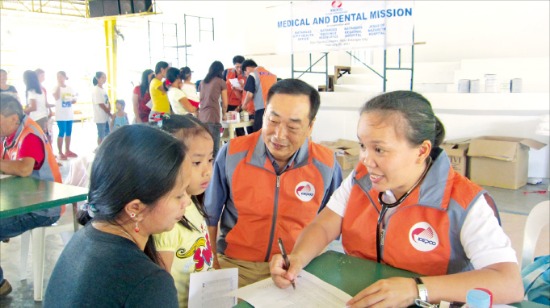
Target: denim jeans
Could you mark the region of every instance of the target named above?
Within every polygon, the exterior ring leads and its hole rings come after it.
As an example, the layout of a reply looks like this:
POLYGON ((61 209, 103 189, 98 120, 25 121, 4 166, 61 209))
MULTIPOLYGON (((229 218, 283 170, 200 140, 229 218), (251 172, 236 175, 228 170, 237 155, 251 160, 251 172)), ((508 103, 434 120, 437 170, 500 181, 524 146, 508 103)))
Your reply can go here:
MULTIPOLYGON (((56 222, 60 216, 56 216, 50 217, 41 215, 31 212, 31 213, 14 216, 6 218, 0 219, 0 241, 2 241, 19 235, 27 231, 38 227, 49 226, 56 222)), ((3 271, 0 266, 0 283, 4 280, 3 271)))
POLYGON ((214 148, 213 152, 214 158, 216 158, 220 145, 220 138, 221 130, 222 126, 221 123, 215 123, 207 122, 209 123, 205 123, 209 129, 213 137, 214 141, 214 148))

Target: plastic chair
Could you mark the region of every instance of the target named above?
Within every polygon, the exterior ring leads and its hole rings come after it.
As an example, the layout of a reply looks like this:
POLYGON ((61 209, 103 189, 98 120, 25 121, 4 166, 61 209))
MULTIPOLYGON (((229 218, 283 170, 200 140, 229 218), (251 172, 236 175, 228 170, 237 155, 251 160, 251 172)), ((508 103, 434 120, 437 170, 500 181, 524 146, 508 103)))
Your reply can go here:
POLYGON ((550 224, 549 218, 550 206, 550 201, 542 201, 535 206, 528 215, 524 231, 523 245, 522 256, 522 269, 534 262, 533 261, 535 256, 534 255, 535 248, 540 234, 543 228, 550 224))
POLYGON ((76 225, 73 222, 74 217, 72 213, 73 207, 69 206, 65 212, 56 223, 50 226, 35 228, 26 232, 21 235, 21 247, 20 270, 20 279, 25 281, 27 270, 27 263, 29 248, 31 244, 33 248, 32 259, 33 268, 34 298, 35 301, 41 301, 43 294, 44 263, 45 257, 45 239, 47 235, 58 234, 60 235, 63 241, 64 245, 68 242, 70 238, 78 229, 74 229, 76 225), (68 236, 64 236, 63 232, 68 236))

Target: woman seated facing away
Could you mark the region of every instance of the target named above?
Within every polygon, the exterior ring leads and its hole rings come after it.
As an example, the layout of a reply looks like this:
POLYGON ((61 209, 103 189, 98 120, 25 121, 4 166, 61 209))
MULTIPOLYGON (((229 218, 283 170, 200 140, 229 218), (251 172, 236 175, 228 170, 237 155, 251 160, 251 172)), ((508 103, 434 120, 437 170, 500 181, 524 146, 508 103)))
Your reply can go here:
POLYGON ((361 110, 357 133, 361 148, 360 163, 332 196, 326 207, 300 235, 292 252, 288 271, 283 268, 283 259, 279 254, 272 258, 270 268, 273 280, 281 288, 287 288, 302 269, 341 233, 343 246, 347 254, 380 262, 420 274, 418 279, 395 277, 380 280, 355 295, 346 305, 352 307, 406 307, 414 304, 415 298, 437 304, 441 301, 464 301, 468 290, 478 287, 489 289, 493 294, 495 303, 508 303, 522 301, 523 291, 518 264, 509 239, 499 224, 497 210, 491 197, 481 188, 453 170, 447 155, 439 146, 444 140, 444 127, 435 115, 428 100, 419 94, 408 91, 397 91, 380 95, 367 102, 361 110))
POLYGON ((184 214, 191 201, 186 191, 190 181, 191 161, 187 158, 185 145, 170 135, 156 128, 142 125, 128 125, 118 129, 107 137, 98 150, 92 166, 87 204, 79 212, 79 222, 86 225, 74 235, 61 254, 50 278, 44 301, 44 307, 178 307, 176 288, 170 273, 165 271, 155 248, 152 235, 171 230, 184 214))

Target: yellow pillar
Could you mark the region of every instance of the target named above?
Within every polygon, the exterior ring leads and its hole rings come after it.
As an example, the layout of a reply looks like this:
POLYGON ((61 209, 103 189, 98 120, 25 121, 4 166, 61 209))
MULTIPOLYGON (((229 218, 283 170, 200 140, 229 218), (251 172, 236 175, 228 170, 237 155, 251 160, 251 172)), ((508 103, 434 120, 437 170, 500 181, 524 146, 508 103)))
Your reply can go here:
POLYGON ((112 110, 114 110, 117 97, 116 88, 117 90, 117 38, 115 30, 116 24, 116 19, 106 19, 104 22, 106 48, 107 72, 106 71, 107 78, 107 82, 110 86, 106 89, 111 104, 112 110))

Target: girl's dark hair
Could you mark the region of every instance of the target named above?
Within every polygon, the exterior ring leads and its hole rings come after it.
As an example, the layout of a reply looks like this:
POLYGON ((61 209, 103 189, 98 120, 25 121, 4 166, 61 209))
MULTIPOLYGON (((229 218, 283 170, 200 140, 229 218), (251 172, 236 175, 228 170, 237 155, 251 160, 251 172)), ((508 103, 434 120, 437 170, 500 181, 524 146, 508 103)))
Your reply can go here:
POLYGON ((155 69, 155 74, 157 74, 161 72, 161 70, 166 68, 170 65, 166 62, 164 61, 160 61, 156 64, 155 69))
POLYGON ((94 86, 97 86, 98 84, 98 79, 100 79, 104 74, 105 76, 105 73, 100 71, 97 71, 92 81, 94 86))
POLYGON ((219 61, 214 61, 209 68, 209 70, 206 76, 203 81, 208 84, 213 78, 218 77, 223 79, 223 74, 224 68, 223 64, 219 61))
POLYGON ((26 97, 28 100, 28 93, 30 90, 34 90, 34 92, 38 94, 42 94, 42 92, 37 73, 35 71, 27 70, 26 70, 23 75, 24 82, 26 86, 26 97))
MULTIPOLYGON (((186 146, 171 135, 147 125, 128 125, 120 128, 108 135, 99 148, 92 165, 88 198, 89 205, 93 210, 93 218, 89 216, 89 211, 79 211, 78 216, 79 223, 84 224, 91 220, 115 223, 123 211, 124 207, 133 200, 138 199, 149 207, 154 207, 157 201, 163 197, 173 189, 180 174, 180 168, 185 158, 186 152, 186 146)), ((151 236, 146 244, 145 252, 154 263, 161 264, 151 236)))
POLYGON ((412 91, 393 91, 376 96, 367 102, 362 108, 360 113, 369 112, 381 112, 383 116, 387 118, 398 112, 404 120, 403 124, 397 123, 399 128, 411 145, 420 145, 423 141, 428 140, 432 142, 432 152, 439 151, 439 147, 442 143, 445 137, 445 130, 443 125, 440 120, 436 117, 429 101, 421 95, 412 91))
POLYGON ((179 78, 181 79, 180 72, 180 70, 174 67, 170 67, 167 71, 166 75, 165 84, 167 84, 167 87, 172 84, 175 80, 179 78))
MULTIPOLYGON (((182 132, 183 140, 181 140, 184 144, 188 142, 189 138, 195 136, 207 136, 213 140, 214 140, 208 127, 202 122, 190 114, 184 115, 177 115, 161 115, 162 119, 159 127, 163 130, 171 134, 174 134, 181 131, 182 132)), ((191 197, 199 212, 206 220, 208 217, 204 208, 203 200, 199 200, 196 195, 191 197)), ((192 231, 195 230, 200 231, 198 227, 193 225, 184 215, 180 221, 180 222, 184 227, 192 231)), ((152 125, 159 125, 159 124, 155 123, 152 125)))
POLYGON ((142 74, 140 86, 140 93, 142 98, 149 90, 149 82, 150 84, 148 77, 151 73, 155 73, 150 69, 146 69, 142 74))

